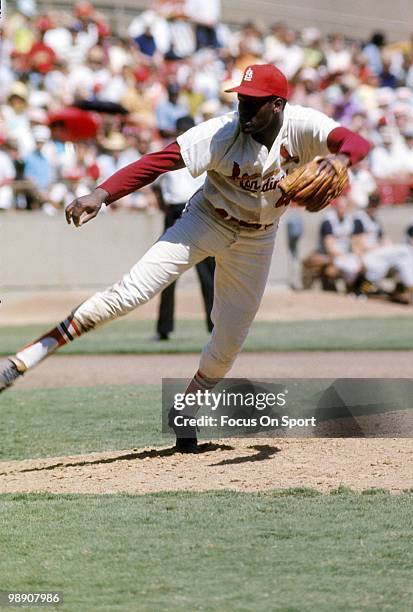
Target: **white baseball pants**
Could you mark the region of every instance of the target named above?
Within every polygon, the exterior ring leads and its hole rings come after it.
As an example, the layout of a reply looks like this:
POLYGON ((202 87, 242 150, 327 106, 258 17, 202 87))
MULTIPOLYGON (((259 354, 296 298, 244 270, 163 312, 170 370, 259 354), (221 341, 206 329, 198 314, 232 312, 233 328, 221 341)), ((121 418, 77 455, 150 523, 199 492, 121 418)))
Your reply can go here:
POLYGON ((401 283, 408 287, 413 287, 413 248, 409 245, 398 244, 400 245, 389 245, 377 248, 370 251, 363 255, 363 262, 366 269, 366 278, 373 283, 377 283, 385 277, 392 267, 397 271, 401 283))
POLYGON ((204 198, 202 191, 198 191, 191 199, 180 220, 159 239, 119 282, 101 292, 97 293, 78 307, 72 315, 85 331, 105 322, 126 314, 140 305, 148 301, 188 269, 208 256, 215 256, 216 264, 212 318, 214 327, 210 340, 203 350, 199 369, 207 378, 219 378, 225 376, 230 369, 245 340, 262 298, 270 267, 276 232, 276 225, 266 229, 254 230, 243 228, 222 219, 204 198))
POLYGON ((346 282, 349 284, 353 283, 357 277, 358 273, 360 272, 362 267, 360 259, 355 254, 351 253, 347 253, 334 257, 333 262, 334 266, 341 272, 346 282))

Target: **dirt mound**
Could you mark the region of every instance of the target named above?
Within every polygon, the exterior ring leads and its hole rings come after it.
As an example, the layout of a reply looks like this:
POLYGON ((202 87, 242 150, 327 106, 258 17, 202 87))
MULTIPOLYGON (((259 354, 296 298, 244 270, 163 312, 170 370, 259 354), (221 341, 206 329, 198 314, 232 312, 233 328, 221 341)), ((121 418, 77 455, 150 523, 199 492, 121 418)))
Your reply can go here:
POLYGON ((312 439, 258 438, 254 439, 229 439, 203 444, 199 455, 184 455, 175 452, 172 447, 136 449, 66 457, 4 462, 0 463, 0 493, 21 492, 35 492, 101 494, 124 492, 138 494, 165 491, 200 491, 224 489, 253 492, 279 488, 308 487, 327 492, 342 485, 357 490, 384 488, 396 493, 413 487, 413 439, 312 439))

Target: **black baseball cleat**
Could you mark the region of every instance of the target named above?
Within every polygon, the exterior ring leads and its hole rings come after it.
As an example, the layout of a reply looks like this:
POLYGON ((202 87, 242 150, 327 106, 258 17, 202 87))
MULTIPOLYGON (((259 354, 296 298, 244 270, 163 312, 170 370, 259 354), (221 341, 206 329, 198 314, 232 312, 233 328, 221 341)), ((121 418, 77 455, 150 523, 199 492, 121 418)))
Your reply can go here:
POLYGON ((393 291, 389 295, 390 301, 401 304, 408 305, 413 304, 413 287, 409 287, 402 284, 399 281, 393 291))
POLYGON ((22 374, 17 368, 14 362, 9 358, 7 358, 0 361, 0 393, 12 385, 17 378, 19 378, 22 374))
POLYGON ((176 440, 175 449, 179 452, 187 454, 195 454, 199 452, 198 442, 197 438, 183 438, 177 437, 176 440))
POLYGON ((172 428, 176 435, 176 443, 175 447, 178 452, 190 454, 199 452, 197 436, 197 427, 187 424, 177 424, 175 420, 177 416, 193 418, 193 415, 186 415, 172 407, 169 411, 168 416, 168 425, 172 428))
POLYGON ((365 278, 363 274, 360 274, 349 291, 357 297, 364 297, 373 298, 382 297, 383 293, 382 289, 369 281, 365 278))

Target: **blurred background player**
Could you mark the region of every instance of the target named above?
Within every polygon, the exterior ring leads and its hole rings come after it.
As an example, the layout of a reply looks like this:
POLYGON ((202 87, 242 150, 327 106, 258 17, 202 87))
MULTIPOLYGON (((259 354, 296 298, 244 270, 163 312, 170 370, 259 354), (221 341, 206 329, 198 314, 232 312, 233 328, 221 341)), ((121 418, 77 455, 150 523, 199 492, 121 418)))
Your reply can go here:
POLYGON ((352 251, 361 259, 363 266, 363 272, 359 280, 359 288, 364 295, 380 293, 380 284, 390 273, 396 279, 395 287, 389 292, 390 299, 404 303, 410 303, 413 290, 413 248, 407 244, 393 244, 385 237, 377 215, 379 204, 379 199, 377 195, 372 195, 366 210, 358 211, 354 216, 354 225, 352 243, 352 251))
POLYGON ((362 265, 359 257, 352 252, 352 238, 354 226, 354 219, 351 209, 351 201, 348 192, 338 198, 324 215, 320 228, 320 233, 318 249, 303 261, 303 287, 308 289, 316 278, 320 278, 323 289, 336 291, 336 280, 340 278, 344 279, 348 291, 352 290, 354 284, 362 270, 362 265))
MULTIPOLYGON (((186 167, 174 172, 165 174, 159 178, 156 191, 159 199, 159 205, 165 214, 165 222, 164 227, 165 231, 175 223, 181 216, 189 199, 197 190, 201 188, 205 180, 206 172, 194 179, 186 167)), ((213 328, 211 317, 214 293, 214 283, 215 261, 214 257, 208 257, 196 265, 196 269, 199 279, 205 308, 207 329, 210 333, 213 328)), ((174 330, 174 318, 176 282, 172 282, 161 294, 158 318, 156 330, 159 340, 169 340, 169 334, 174 330)), ((177 136, 196 125, 191 116, 185 116, 177 120, 176 125, 177 136)))

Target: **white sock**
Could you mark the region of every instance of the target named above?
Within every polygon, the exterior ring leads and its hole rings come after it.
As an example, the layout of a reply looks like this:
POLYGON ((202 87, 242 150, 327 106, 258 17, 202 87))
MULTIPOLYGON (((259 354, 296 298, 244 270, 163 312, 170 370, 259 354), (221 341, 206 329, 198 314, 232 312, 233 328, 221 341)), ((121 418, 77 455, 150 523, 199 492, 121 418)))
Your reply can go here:
POLYGON ((74 319, 73 315, 71 315, 61 322, 55 327, 42 336, 25 347, 18 352, 13 360, 17 368, 21 372, 33 367, 54 352, 60 347, 70 342, 81 335, 82 331, 79 325, 74 319))

